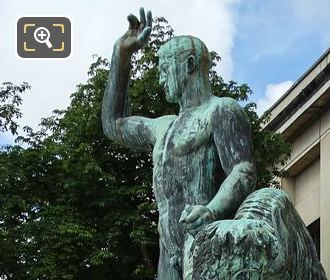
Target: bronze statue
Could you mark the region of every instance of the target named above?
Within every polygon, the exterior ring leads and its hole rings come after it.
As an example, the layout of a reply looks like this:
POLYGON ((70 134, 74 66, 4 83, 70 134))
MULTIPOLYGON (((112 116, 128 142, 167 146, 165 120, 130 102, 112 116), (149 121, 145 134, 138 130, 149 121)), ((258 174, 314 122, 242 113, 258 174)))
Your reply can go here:
MULTIPOLYGON (((181 36, 173 38, 158 50, 160 76, 159 83, 164 87, 167 101, 178 103, 180 107, 179 115, 168 115, 153 119, 136 116, 127 116, 128 85, 131 55, 146 44, 152 29, 152 17, 149 11, 145 17, 144 9, 140 8, 140 21, 133 15, 128 15, 129 29, 114 45, 109 78, 103 101, 102 120, 105 134, 112 140, 125 144, 134 148, 139 147, 153 150, 153 190, 156 198, 159 214, 160 255, 157 275, 158 279, 226 279, 224 278, 205 278, 198 276, 201 266, 199 261, 204 258, 194 256, 194 252, 201 252, 201 248, 196 242, 209 233, 204 230, 220 223, 215 221, 232 219, 243 202, 255 189, 256 176, 250 124, 242 108, 231 98, 220 98, 213 95, 209 78, 210 57, 207 48, 201 40, 191 36, 181 36)), ((260 279, 258 278, 236 278, 240 279, 260 279)))

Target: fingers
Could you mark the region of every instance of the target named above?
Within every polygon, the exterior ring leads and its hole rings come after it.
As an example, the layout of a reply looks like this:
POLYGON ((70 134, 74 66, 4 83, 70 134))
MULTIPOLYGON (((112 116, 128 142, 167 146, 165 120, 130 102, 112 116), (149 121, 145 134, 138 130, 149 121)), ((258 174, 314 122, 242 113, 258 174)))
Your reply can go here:
POLYGON ((187 213, 184 211, 183 211, 179 220, 180 223, 185 223, 185 220, 187 216, 187 213))
POLYGON ((151 27, 147 27, 145 28, 144 28, 142 32, 138 35, 137 40, 139 45, 142 45, 146 43, 147 42, 151 32, 151 27))
POLYGON ((140 13, 140 22, 138 19, 135 15, 132 14, 128 15, 127 20, 128 18, 129 24, 129 29, 138 29, 142 30, 146 27, 145 26, 152 28, 152 16, 151 11, 148 11, 147 14, 147 20, 146 18, 144 8, 141 7, 139 11, 140 13))
POLYGON ((140 11, 140 29, 143 29, 146 25, 146 21, 145 12, 143 8, 141 7, 139 11, 140 11))
POLYGON ((129 29, 138 29, 140 24, 139 21, 135 15, 131 14, 127 16, 127 18, 129 22, 129 29))
POLYGON ((184 210, 181 215, 180 222, 184 224, 184 228, 188 231, 187 232, 194 236, 195 235, 207 224, 208 224, 212 221, 211 216, 211 211, 206 207, 201 205, 197 205, 193 206, 188 205, 184 210))
POLYGON ((205 217, 201 216, 203 217, 198 218, 195 222, 187 223, 186 224, 186 228, 188 231, 194 229, 195 229, 201 226, 205 223, 205 217))
POLYGON ((186 219, 186 222, 190 223, 195 221, 196 220, 203 214, 204 214, 205 210, 203 206, 202 206, 199 205, 194 208, 186 219))
POLYGON ((148 27, 152 27, 152 15, 151 11, 148 11, 147 14, 147 25, 148 27))
POLYGON ((204 226, 208 224, 209 222, 208 218, 206 216, 202 216, 194 222, 192 223, 187 223, 185 224, 185 228, 187 232, 194 236, 204 228, 204 226))
POLYGON ((193 237, 194 236, 203 229, 203 224, 202 226, 189 230, 187 230, 189 234, 190 233, 193 237))
POLYGON ((191 205, 187 204, 182 212, 181 216, 179 220, 180 223, 185 223, 186 221, 186 217, 189 215, 193 208, 191 205))

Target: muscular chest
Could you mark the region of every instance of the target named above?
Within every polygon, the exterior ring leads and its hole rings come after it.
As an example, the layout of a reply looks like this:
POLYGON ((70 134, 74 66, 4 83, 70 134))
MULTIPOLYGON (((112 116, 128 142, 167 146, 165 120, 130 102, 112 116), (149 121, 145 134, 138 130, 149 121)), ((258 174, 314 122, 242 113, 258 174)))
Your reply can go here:
POLYGON ((156 155, 164 157, 170 156, 174 158, 188 154, 193 153, 198 150, 210 140, 212 132, 209 118, 199 112, 191 112, 178 117, 178 119, 173 122, 166 131, 156 147, 156 155))

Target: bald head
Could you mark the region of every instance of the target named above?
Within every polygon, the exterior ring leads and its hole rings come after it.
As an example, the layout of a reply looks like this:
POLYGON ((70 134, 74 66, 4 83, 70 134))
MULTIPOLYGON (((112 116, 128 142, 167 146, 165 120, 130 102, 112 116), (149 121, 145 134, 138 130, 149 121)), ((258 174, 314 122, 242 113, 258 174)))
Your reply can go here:
POLYGON ((207 48, 203 42, 199 39, 195 37, 191 36, 179 36, 173 38, 162 46, 160 48, 158 52, 159 57, 167 59, 172 57, 181 60, 187 59, 191 55, 195 57, 196 69, 203 76, 208 76, 209 69, 211 64, 211 60, 210 55, 207 48))

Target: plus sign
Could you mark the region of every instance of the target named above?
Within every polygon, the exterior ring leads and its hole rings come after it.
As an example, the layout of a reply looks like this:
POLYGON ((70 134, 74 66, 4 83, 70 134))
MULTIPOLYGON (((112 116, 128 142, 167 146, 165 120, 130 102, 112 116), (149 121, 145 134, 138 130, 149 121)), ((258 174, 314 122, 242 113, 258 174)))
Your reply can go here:
POLYGON ((43 40, 43 37, 48 35, 46 33, 45 34, 43 30, 41 30, 40 33, 37 34, 38 37, 42 39, 40 40, 43 40))

